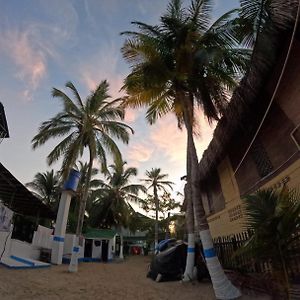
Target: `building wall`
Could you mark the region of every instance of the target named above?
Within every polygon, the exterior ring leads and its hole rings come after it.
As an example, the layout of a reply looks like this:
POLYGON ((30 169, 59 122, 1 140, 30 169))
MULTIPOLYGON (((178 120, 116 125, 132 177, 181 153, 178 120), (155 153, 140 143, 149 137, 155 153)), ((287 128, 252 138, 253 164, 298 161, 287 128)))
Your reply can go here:
POLYGON ((242 209, 238 184, 235 178, 232 166, 228 157, 227 157, 218 165, 218 176, 220 179, 220 183, 223 196, 224 196, 225 208, 209 216, 208 220, 212 236, 215 237, 222 235, 227 235, 228 232, 233 233, 238 233, 243 225, 242 213, 242 209))
MULTIPOLYGON (((299 148, 291 136, 291 134, 294 130, 294 137, 300 143, 300 48, 300 42, 296 40, 294 46, 290 59, 277 94, 265 121, 258 135, 256 149, 254 144, 234 177, 233 171, 237 166, 251 140, 251 136, 243 135, 240 134, 232 139, 231 147, 228 151, 228 156, 218 165, 217 172, 219 179, 225 207, 216 209, 208 216, 208 220, 211 231, 213 237, 234 234, 242 231, 245 223, 242 211, 242 197, 259 189, 272 188, 280 188, 285 184, 290 188, 300 188, 300 155, 299 148), (264 167, 266 172, 261 172, 264 167)), ((214 189, 209 192, 212 196, 217 195, 217 189, 213 184, 209 187, 214 189)), ((209 178, 207 182, 215 181, 215 179, 209 178)))

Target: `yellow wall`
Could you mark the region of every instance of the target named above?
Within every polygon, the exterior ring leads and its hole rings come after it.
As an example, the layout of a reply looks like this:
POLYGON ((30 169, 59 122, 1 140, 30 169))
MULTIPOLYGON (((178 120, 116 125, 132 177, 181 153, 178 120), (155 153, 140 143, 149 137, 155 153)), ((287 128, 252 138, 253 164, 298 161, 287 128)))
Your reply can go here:
POLYGON ((228 203, 235 200, 239 199, 240 194, 237 182, 233 173, 233 170, 230 161, 228 157, 226 157, 220 164, 218 167, 218 172, 220 180, 222 190, 224 198, 225 198, 225 203, 228 203))
MULTIPOLYGON (((231 166, 227 166, 231 164, 227 158, 227 162, 222 161, 218 169, 223 193, 225 198, 225 209, 208 217, 209 226, 211 231, 212 237, 224 236, 238 233, 243 231, 243 225, 245 222, 242 211, 242 202, 239 196, 237 198, 236 192, 239 188, 235 187, 236 182, 234 178, 233 184, 229 179, 233 174, 231 166)), ((299 159, 275 177, 259 188, 261 189, 272 188, 281 188, 285 182, 289 188, 300 188, 300 159, 299 159)))

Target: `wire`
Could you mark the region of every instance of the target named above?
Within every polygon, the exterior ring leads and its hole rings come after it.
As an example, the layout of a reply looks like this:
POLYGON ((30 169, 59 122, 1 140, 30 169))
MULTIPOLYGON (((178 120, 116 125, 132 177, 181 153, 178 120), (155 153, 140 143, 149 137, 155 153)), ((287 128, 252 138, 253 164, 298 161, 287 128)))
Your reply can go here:
POLYGON ((256 132, 247 149, 240 162, 236 168, 234 172, 234 176, 236 174, 247 155, 257 136, 263 124, 272 104, 277 93, 280 84, 287 65, 288 60, 289 58, 293 43, 297 27, 300 11, 300 0, 299 0, 298 5, 296 17, 294 26, 287 54, 285 59, 284 64, 282 69, 278 80, 276 86, 269 104, 262 119, 256 132))

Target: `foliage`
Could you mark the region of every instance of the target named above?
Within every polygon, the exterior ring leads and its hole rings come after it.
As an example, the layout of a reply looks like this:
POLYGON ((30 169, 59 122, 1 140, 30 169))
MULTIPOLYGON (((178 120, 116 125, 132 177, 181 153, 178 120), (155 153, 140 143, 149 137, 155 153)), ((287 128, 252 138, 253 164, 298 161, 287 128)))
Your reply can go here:
POLYGON ((32 140, 32 145, 34 149, 46 143, 49 139, 64 137, 60 143, 51 151, 47 158, 49 166, 63 156, 61 171, 64 180, 67 178, 69 171, 75 164, 78 157, 82 157, 85 149, 89 150, 89 162, 85 180, 84 190, 79 209, 79 216, 76 234, 80 235, 82 230, 86 204, 88 197, 94 159, 98 159, 101 163, 102 171, 106 171, 107 167, 106 151, 113 155, 115 159, 121 159, 121 153, 113 138, 120 139, 123 143, 128 143, 129 137, 129 133, 134 131, 127 125, 119 121, 124 118, 124 108, 120 107, 120 99, 109 101, 108 89, 108 85, 107 81, 102 81, 97 87, 87 98, 84 103, 75 87, 70 81, 65 85, 73 93, 74 101, 62 91, 53 87, 52 95, 60 100, 63 105, 62 111, 49 120, 42 123, 37 134, 32 140))
MULTIPOLYGON (((148 106, 146 117, 151 124, 158 118, 170 112, 174 112, 178 119, 178 123, 181 128, 184 121, 184 108, 188 105, 201 107, 209 120, 218 118, 226 107, 229 95, 228 91, 236 87, 236 83, 246 69, 250 57, 251 51, 239 47, 237 38, 233 35, 239 23, 233 21, 236 11, 230 11, 212 23, 212 1, 193 0, 188 8, 183 8, 180 0, 172 0, 169 5, 166 13, 161 16, 159 25, 153 26, 138 22, 132 22, 140 30, 136 32, 128 31, 121 33, 128 37, 122 49, 122 54, 131 66, 131 73, 126 77, 123 88, 128 94, 125 103, 132 107, 148 106)), ((195 124, 196 120, 192 113, 190 121, 195 124)))
POLYGON ((293 14, 290 13, 291 9, 290 6, 296 6, 298 1, 288 1, 290 2, 279 0, 240 0, 240 6, 239 14, 240 18, 241 32, 243 36, 243 44, 253 47, 258 36, 263 30, 268 30, 270 34, 276 34, 276 30, 288 27, 293 20, 293 14))
POLYGON ((51 171, 47 171, 43 173, 38 172, 34 177, 33 181, 28 183, 26 183, 26 186, 31 189, 33 193, 45 203, 49 205, 54 209, 57 210, 58 208, 59 199, 60 195, 60 178, 59 174, 52 169, 51 171))
POLYGON ((126 162, 118 160, 115 164, 110 166, 111 171, 107 169, 106 178, 109 182, 107 183, 102 182, 100 187, 92 193, 95 200, 89 212, 90 214, 90 226, 107 227, 115 226, 119 228, 122 227, 128 227, 134 230, 135 225, 131 219, 135 216, 135 212, 130 204, 130 200, 136 202, 140 200, 138 194, 140 191, 144 192, 146 191, 144 186, 139 184, 129 184, 130 178, 137 175, 137 168, 125 168, 126 162))
POLYGON ((123 142, 128 143, 129 137, 129 131, 133 132, 131 128, 123 123, 118 121, 124 118, 124 109, 118 105, 120 103, 120 99, 109 101, 108 88, 108 84, 105 79, 97 87, 87 98, 84 103, 75 87, 70 81, 65 86, 73 93, 74 101, 62 91, 55 88, 52 91, 52 96, 58 98, 63 105, 62 111, 48 121, 43 122, 39 128, 39 132, 32 140, 32 145, 34 149, 46 143, 49 139, 64 137, 60 143, 51 151, 47 158, 49 166, 63 156, 62 169, 63 178, 66 178, 71 167, 75 165, 77 158, 82 156, 85 148, 88 148, 92 157, 99 159, 102 165, 102 169, 106 170, 106 151, 113 154, 116 158, 120 158, 121 154, 113 138, 121 139, 123 142))
POLYGON ((241 253, 248 253, 257 261, 271 260, 274 271, 275 279, 278 274, 278 279, 284 282, 286 289, 288 289, 287 259, 289 251, 295 244, 297 238, 296 234, 300 228, 300 194, 294 190, 287 190, 285 187, 281 190, 262 190, 250 195, 245 198, 245 211, 247 224, 254 232, 249 241, 245 243, 241 253))
MULTIPOLYGON (((175 201, 175 199, 171 197, 171 194, 167 192, 164 192, 163 195, 159 196, 159 206, 158 211, 163 215, 163 219, 167 218, 166 217, 166 213, 180 207, 179 203, 175 201)), ((155 201, 153 196, 152 195, 148 195, 146 199, 144 199, 141 203, 141 208, 147 212, 152 211, 153 213, 156 209, 155 201)))
MULTIPOLYGON (((159 237, 159 221, 158 214, 160 209, 159 206, 159 198, 158 191, 160 191, 167 192, 165 187, 170 187, 168 188, 172 189, 173 182, 164 180, 168 175, 166 174, 161 174, 161 169, 159 168, 153 168, 149 171, 146 171, 146 176, 148 177, 142 180, 148 185, 148 189, 153 188, 153 199, 155 210, 155 247, 157 246, 159 237)), ((146 205, 147 201, 144 201, 143 204, 146 205)))

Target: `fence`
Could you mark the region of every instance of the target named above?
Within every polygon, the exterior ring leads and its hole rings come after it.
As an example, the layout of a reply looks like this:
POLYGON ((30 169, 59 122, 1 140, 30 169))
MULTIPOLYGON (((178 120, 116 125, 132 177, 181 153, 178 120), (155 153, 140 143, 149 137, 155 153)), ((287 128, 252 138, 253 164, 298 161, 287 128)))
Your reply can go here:
MULTIPOLYGON (((230 269, 239 271, 247 273, 272 273, 272 261, 265 259, 258 262, 253 259, 250 255, 244 254, 236 255, 238 249, 242 247, 244 243, 248 241, 252 234, 252 231, 242 232, 243 233, 228 236, 215 238, 213 241, 217 254, 222 265, 226 269, 230 269)), ((299 277, 300 273, 300 231, 295 237, 296 242, 292 248, 290 247, 288 252, 289 254, 285 260, 287 265, 288 273, 291 279, 299 277)), ((270 247, 274 247, 274 245, 270 245, 270 247)))

